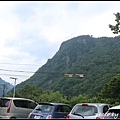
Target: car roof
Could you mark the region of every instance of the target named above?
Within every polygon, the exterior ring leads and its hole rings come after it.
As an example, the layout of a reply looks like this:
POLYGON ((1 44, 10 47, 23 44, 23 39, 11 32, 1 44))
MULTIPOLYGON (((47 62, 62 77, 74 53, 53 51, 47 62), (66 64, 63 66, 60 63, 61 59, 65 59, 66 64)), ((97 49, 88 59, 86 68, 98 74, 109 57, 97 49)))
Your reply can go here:
POLYGON ((77 103, 76 105, 88 104, 89 105, 111 105, 107 103, 77 103))
POLYGON ((24 98, 12 97, 0 97, 0 99, 10 99, 17 100, 15 99, 20 100, 22 99, 23 100, 28 100, 32 101, 34 100, 24 98))
POLYGON ((68 104, 57 102, 41 102, 38 104, 44 104, 57 105, 66 105, 68 104))
POLYGON ((99 104, 109 104, 107 103, 76 103, 79 104, 92 104, 90 105, 95 104, 101 105, 99 104))
POLYGON ((109 109, 109 110, 116 109, 120 109, 120 105, 116 105, 118 106, 114 106, 110 108, 109 109))

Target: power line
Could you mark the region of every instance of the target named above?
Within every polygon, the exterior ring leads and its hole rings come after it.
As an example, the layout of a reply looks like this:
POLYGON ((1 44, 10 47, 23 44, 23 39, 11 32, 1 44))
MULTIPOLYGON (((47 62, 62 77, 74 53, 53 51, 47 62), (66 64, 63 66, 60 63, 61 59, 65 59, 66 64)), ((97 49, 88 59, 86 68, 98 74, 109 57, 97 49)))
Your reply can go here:
POLYGON ((9 74, 0 74, 1 75, 10 76, 14 76, 25 77, 30 77, 32 76, 21 75, 17 75, 13 74, 15 75, 9 74))
POLYGON ((22 65, 35 66, 42 66, 38 64, 21 64, 9 63, 0 63, 0 64, 4 64, 17 65, 22 65))
MULTIPOLYGON (((62 73, 58 72, 40 72, 36 71, 38 72, 26 71, 13 70, 1 69, 0 69, 1 71, 5 71, 16 72, 21 72, 32 73, 36 73, 49 74, 60 74, 64 75, 66 73, 64 73, 60 72, 62 73)), ((29 77, 31 76, 19 75, 15 75, 18 76, 22 76, 29 77)), ((0 74, 1 75, 11 75, 9 74, 0 74)), ((81 75, 80 73, 79 76, 81 75)), ((78 75, 77 73, 76 75, 78 75)), ((82 75, 83 75, 83 74, 82 73, 82 75)))
POLYGON ((25 71, 13 70, 4 69, 0 69, 1 71, 5 71, 16 72, 20 72, 33 73, 39 73, 52 74, 64 74, 66 73, 54 72, 41 72, 35 71, 37 72, 29 71, 25 71))
MULTIPOLYGON (((36 71, 38 72, 26 71, 13 70, 1 69, 0 69, 1 71, 5 71, 16 72, 20 72, 33 73, 37 73, 50 74, 63 74, 65 73, 60 73, 58 72, 59 73, 55 72, 51 72, 53 73, 49 72, 40 72, 36 71)), ((1 74, 0 72, 0 75, 13 76, 28 77, 29 77, 31 76, 21 75, 17 75, 5 74, 1 74)))
POLYGON ((17 72, 25 72, 30 73, 34 73, 36 72, 28 71, 24 71, 12 70, 0 69, 0 70, 4 71, 8 71, 17 72))

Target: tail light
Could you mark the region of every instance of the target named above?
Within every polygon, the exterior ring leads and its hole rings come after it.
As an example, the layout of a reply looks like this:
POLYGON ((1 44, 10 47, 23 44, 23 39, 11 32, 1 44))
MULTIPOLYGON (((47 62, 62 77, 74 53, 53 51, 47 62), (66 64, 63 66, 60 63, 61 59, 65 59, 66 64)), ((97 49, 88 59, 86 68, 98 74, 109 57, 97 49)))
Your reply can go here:
POLYGON ((96 117, 96 119, 101 119, 98 117, 96 117))
POLYGON ((29 119, 31 114, 31 113, 29 113, 28 116, 29 119))
POLYGON ((10 111, 10 110, 12 103, 12 99, 10 99, 9 105, 7 111, 8 114, 10 111))
POLYGON ((68 115, 66 115, 66 119, 70 119, 70 116, 68 115))
POLYGON ((52 117, 53 116, 49 115, 45 118, 47 119, 51 119, 52 117))

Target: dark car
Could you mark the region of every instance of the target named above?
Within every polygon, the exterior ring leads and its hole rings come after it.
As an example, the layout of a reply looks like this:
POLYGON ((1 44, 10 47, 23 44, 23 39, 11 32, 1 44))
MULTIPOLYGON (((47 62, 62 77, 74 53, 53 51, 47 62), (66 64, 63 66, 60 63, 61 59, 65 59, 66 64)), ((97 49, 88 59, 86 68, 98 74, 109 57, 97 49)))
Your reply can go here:
POLYGON ((66 117, 66 119, 101 119, 102 117, 111 106, 112 108, 112 105, 104 103, 79 103, 75 105, 70 112, 66 117))
POLYGON ((102 119, 120 119, 120 105, 116 105, 118 106, 114 106, 108 109, 108 110, 104 115, 102 119))
POLYGON ((63 103, 49 102, 42 102, 44 103, 39 103, 35 108, 28 116, 28 118, 35 119, 45 119, 60 118, 66 118, 66 115, 70 112, 72 108, 67 104, 63 103))

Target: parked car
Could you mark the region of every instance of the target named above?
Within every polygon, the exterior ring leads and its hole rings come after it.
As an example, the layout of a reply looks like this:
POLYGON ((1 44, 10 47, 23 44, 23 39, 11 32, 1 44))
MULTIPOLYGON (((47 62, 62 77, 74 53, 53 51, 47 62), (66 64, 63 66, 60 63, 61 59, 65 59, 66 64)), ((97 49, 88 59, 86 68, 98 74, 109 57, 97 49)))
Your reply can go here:
POLYGON ((104 103, 79 103, 75 105, 74 106, 70 112, 66 117, 66 119, 101 119, 104 114, 104 112, 105 114, 107 110, 111 107, 112 107, 112 105, 104 103))
POLYGON ((38 104, 35 108, 28 116, 28 118, 37 119, 45 119, 60 118, 66 118, 66 116, 70 111, 72 109, 68 104, 53 102, 42 102, 38 104))
POLYGON ((15 118, 13 119, 18 118, 27 118, 29 113, 36 107, 38 103, 37 103, 34 101, 29 99, 21 98, 4 97, 0 97, 0 118, 3 119, 10 119, 15 118))
POLYGON ((108 110, 104 115, 102 119, 120 119, 120 105, 116 105, 118 106, 114 106, 108 109, 108 110))

